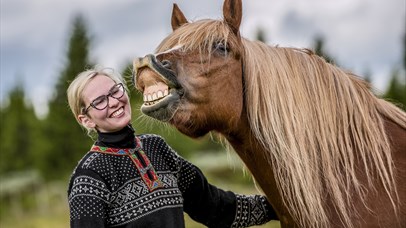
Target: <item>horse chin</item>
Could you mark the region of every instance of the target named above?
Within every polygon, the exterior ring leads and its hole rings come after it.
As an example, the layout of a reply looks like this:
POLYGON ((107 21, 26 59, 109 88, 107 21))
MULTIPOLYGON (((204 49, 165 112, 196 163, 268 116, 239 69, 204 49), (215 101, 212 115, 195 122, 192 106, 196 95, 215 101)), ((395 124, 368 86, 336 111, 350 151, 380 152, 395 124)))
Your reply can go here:
POLYGON ((167 122, 172 118, 176 110, 180 100, 180 95, 176 90, 172 90, 170 94, 157 102, 157 103, 150 105, 143 104, 141 107, 141 110, 144 114, 160 121, 167 122))
MULTIPOLYGON (((178 109, 171 119, 167 122, 171 125, 174 126, 177 130, 183 134, 192 138, 200 138, 204 136, 208 133, 210 132, 210 128, 207 128, 207 126, 201 124, 201 120, 191 117, 191 115, 190 110, 184 109, 183 108, 183 107, 178 108, 178 109)), ((184 104, 183 101, 182 104, 184 104)))
POLYGON ((200 138, 206 135, 209 131, 205 129, 198 129, 194 127, 192 126, 194 125, 185 125, 176 123, 176 119, 175 121, 174 118, 169 121, 169 123, 174 126, 175 126, 177 130, 181 132, 183 134, 188 136, 192 138, 200 138))
POLYGON ((192 138, 198 139, 196 138, 201 138, 207 134, 209 132, 205 130, 200 131, 196 131, 184 130, 178 128, 179 131, 188 136, 192 138))

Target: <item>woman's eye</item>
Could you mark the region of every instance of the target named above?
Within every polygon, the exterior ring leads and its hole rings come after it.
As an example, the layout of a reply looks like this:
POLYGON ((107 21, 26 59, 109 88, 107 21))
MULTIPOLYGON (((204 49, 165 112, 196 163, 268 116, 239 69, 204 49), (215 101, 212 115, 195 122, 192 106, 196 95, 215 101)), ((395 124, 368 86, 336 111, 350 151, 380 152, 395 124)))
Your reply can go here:
POLYGON ((115 89, 111 91, 111 93, 113 96, 117 94, 119 91, 119 89, 115 89))
POLYGON ((105 97, 101 97, 96 99, 93 101, 93 104, 96 106, 103 103, 105 101, 105 97))

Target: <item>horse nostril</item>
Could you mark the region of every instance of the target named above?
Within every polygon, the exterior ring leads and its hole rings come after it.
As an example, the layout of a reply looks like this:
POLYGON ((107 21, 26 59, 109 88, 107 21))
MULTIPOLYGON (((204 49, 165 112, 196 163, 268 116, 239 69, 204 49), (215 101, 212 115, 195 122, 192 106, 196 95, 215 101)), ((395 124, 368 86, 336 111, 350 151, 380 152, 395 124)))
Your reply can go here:
POLYGON ((168 60, 164 60, 162 61, 161 62, 162 66, 166 68, 167 69, 171 69, 172 65, 170 61, 168 60))

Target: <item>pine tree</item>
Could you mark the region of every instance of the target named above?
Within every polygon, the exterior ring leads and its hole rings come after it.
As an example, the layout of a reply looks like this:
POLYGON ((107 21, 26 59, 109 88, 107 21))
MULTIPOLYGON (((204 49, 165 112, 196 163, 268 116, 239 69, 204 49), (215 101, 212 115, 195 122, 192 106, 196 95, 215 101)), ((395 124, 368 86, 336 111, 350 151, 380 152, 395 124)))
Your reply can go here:
POLYGON ((391 101, 399 106, 404 110, 406 111, 406 33, 405 31, 403 38, 403 54, 402 63, 403 67, 399 70, 393 70, 392 73, 388 88, 383 97, 391 101))
POLYGON ((324 46, 324 40, 321 36, 317 36, 319 37, 316 37, 314 46, 314 50, 316 54, 324 58, 327 62, 332 63, 334 63, 334 59, 328 54, 326 52, 324 46))
POLYGON ((363 75, 364 80, 369 83, 371 84, 372 82, 371 73, 369 69, 368 70, 367 69, 363 75))
MULTIPOLYGON (((406 30, 403 37, 403 70, 405 70, 406 72, 406 30)), ((406 73, 405 76, 404 74, 405 78, 404 79, 406 80, 406 73)))
POLYGON ((394 71, 392 74, 391 79, 389 83, 388 89, 385 94, 384 97, 390 101, 396 104, 404 110, 406 111, 406 99, 405 101, 406 95, 406 84, 400 80, 400 75, 399 71, 394 71))
POLYGON ((23 88, 20 83, 9 93, 9 104, 5 107, 1 107, 1 117, 0 140, 3 143, 0 143, 0 175, 6 173, 21 170, 33 169, 34 165, 33 158, 34 160, 33 152, 35 149, 34 143, 37 139, 34 132, 38 126, 38 120, 32 107, 25 102, 25 96, 23 88))
POLYGON ((262 28, 258 28, 257 31, 256 36, 256 40, 266 43, 266 41, 267 41, 265 32, 262 28))
POLYGON ((91 65, 89 62, 89 51, 90 39, 87 33, 85 21, 81 14, 74 18, 72 30, 68 46, 67 57, 65 65, 57 82, 54 97, 50 100, 49 109, 49 113, 46 119, 46 131, 47 139, 50 143, 50 148, 46 153, 46 161, 48 166, 44 167, 44 174, 48 177, 53 178, 70 173, 74 168, 78 161, 86 152, 90 147, 92 142, 85 132, 76 121, 69 108, 66 96, 66 91, 71 81, 81 72, 91 65))

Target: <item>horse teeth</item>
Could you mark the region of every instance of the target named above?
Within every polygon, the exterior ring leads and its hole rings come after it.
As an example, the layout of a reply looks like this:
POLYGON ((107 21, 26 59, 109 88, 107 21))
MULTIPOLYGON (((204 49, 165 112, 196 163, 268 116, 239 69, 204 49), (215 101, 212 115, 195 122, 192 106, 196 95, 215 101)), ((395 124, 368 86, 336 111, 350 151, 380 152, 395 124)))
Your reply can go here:
POLYGON ((157 93, 158 98, 162 98, 164 96, 163 92, 159 90, 157 93))
POLYGON ((169 93, 168 89, 163 90, 165 91, 158 90, 157 92, 153 92, 152 94, 145 94, 143 95, 144 103, 145 105, 150 106, 148 105, 153 105, 159 102, 160 100, 168 95, 169 95, 169 93))

